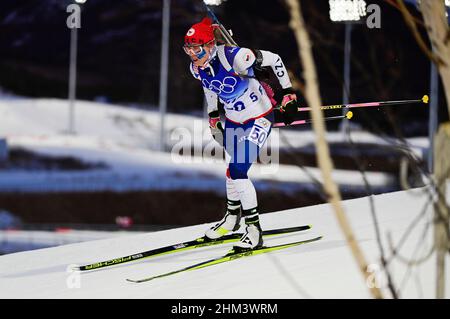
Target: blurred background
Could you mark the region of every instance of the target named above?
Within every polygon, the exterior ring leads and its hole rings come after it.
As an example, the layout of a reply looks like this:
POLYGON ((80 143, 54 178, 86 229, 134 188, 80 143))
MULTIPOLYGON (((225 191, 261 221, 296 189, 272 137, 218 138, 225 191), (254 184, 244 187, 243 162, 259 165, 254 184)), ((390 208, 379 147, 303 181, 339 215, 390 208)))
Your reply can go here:
MULTIPOLYGON (((225 162, 207 161, 206 148, 211 147, 219 152, 209 134, 201 85, 189 73, 189 59, 182 49, 184 35, 192 24, 199 22, 207 13, 202 0, 86 0, 1 0, 0 8, 0 253, 5 253, 103 237, 130 231, 148 231, 216 221, 222 217, 225 209, 225 162), (79 14, 80 27, 71 29, 66 25, 74 12, 79 14)), ((330 20, 330 0, 302 0, 302 6, 313 48, 323 104, 332 104, 411 99, 421 99, 424 94, 430 95, 431 105, 415 104, 391 107, 355 109, 351 122, 332 121, 327 123, 329 143, 335 168, 335 178, 345 199, 423 186, 421 173, 431 171, 430 139, 439 123, 447 121, 449 117, 441 82, 405 22, 396 0, 365 1, 380 6, 381 28, 368 28, 364 21, 350 23, 330 20)), ((255 165, 250 174, 257 188, 260 207, 263 213, 326 202, 316 163, 314 136, 310 124, 273 131, 278 164, 276 173, 263 173, 264 164, 255 165)), ((306 107, 301 64, 298 58, 298 48, 289 25, 290 16, 284 1, 228 0, 210 6, 227 29, 232 29, 235 41, 241 46, 272 51, 280 55, 288 69, 301 104, 306 107)), ((416 21, 419 33, 428 41, 421 14, 414 0, 403 1, 416 21)), ((340 115, 342 110, 329 110, 327 116, 340 115)))

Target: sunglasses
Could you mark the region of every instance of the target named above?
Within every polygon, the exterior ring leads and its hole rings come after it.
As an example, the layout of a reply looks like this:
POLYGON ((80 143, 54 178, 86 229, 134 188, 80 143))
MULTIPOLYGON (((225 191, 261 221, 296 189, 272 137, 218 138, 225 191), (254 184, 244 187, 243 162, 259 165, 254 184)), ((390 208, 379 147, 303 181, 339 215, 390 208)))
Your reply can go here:
POLYGON ((183 49, 187 55, 191 56, 195 56, 199 59, 201 59, 205 56, 206 52, 205 48, 204 50, 204 45, 208 44, 214 41, 215 40, 213 40, 201 45, 185 45, 184 44, 183 49))

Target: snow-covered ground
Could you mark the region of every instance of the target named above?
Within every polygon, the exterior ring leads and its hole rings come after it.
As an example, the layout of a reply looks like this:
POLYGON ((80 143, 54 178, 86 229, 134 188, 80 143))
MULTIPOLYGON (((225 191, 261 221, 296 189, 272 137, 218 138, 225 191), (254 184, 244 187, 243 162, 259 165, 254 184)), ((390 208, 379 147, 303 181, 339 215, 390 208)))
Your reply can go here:
POLYGON ((115 231, 99 231, 79 230, 64 228, 59 228, 52 231, 35 231, 15 229, 0 230, 0 253, 5 254, 21 251, 39 249, 82 242, 114 237, 119 236, 127 236, 131 234, 137 234, 141 232, 115 231))
MULTIPOLYGON (((88 263, 131 254, 202 236, 207 224, 143 234, 70 232, 57 234, 18 232, 0 233, 16 244, 28 243, 31 235, 36 241, 35 248, 53 245, 61 246, 0 256, 0 298, 298 298, 370 298, 367 285, 380 284, 385 296, 390 298, 385 275, 380 269, 380 254, 368 197, 343 202, 357 238, 369 262, 373 281, 365 282, 354 261, 328 204, 265 214, 261 216, 262 227, 266 229, 306 224, 314 225, 310 231, 266 240, 267 245, 309 238, 319 235, 325 236, 321 241, 269 254, 242 259, 201 270, 184 273, 142 284, 129 284, 125 279, 163 273, 223 254, 229 247, 219 246, 145 260, 100 271, 79 274, 71 272, 70 265, 88 263)), ((69 156, 88 163, 103 163, 103 167, 86 170, 6 170, 0 171, 0 191, 44 191, 105 190, 124 191, 138 189, 187 189, 224 191, 223 182, 226 165, 222 159, 210 155, 216 144, 212 141, 206 121, 196 117, 169 114, 167 118, 167 148, 173 152, 158 152, 159 114, 155 112, 91 102, 77 101, 75 112, 76 135, 68 135, 68 101, 53 99, 27 99, 10 97, 0 99, 0 136, 7 138, 10 147, 56 157, 69 156), (192 153, 192 157, 178 155, 180 149, 192 153)), ((433 231, 431 206, 425 188, 373 196, 380 233, 394 283, 403 298, 434 298, 435 258, 434 254, 418 266, 410 267, 400 258, 419 259, 430 251, 433 231), (392 258, 391 245, 397 247, 400 257, 392 258)), ((306 172, 295 166, 256 164, 249 173, 259 189, 294 191, 311 183, 310 174, 320 181, 320 171, 308 166, 306 172)), ((281 147, 310 147, 314 142, 313 131, 274 130, 270 142, 281 147)), ((334 170, 334 178, 342 187, 360 187, 365 183, 358 171, 334 170)), ((369 133, 358 131, 351 134, 353 142, 386 145, 399 141, 382 139, 369 133)), ((368 172, 366 177, 373 188, 390 186, 393 182, 392 176, 381 172, 368 172)), ((429 145, 425 138, 414 138, 407 141, 414 153, 421 158, 429 145)), ((346 142, 346 137, 338 132, 328 132, 328 142, 346 142)), ((446 291, 448 297, 450 292, 447 284, 446 291)))
MULTIPOLYGON (((76 135, 67 135, 68 117, 68 104, 66 100, 50 99, 0 99, 0 136, 6 136, 10 148, 22 148, 40 154, 50 156, 69 156, 91 163, 104 163, 107 168, 75 172, 71 171, 32 171, 8 170, 0 171, 0 191, 23 191, 44 192, 51 191, 106 190, 121 191, 143 189, 192 189, 199 190, 214 189, 222 192, 226 165, 221 156, 211 157, 212 149, 221 150, 211 138, 207 123, 204 119, 191 116, 169 114, 167 118, 167 148, 173 152, 157 152, 159 132, 159 112, 141 110, 106 104, 82 101, 77 101, 75 109, 75 121, 76 135), (179 156, 181 150, 194 156, 179 156)), ((277 164, 276 150, 265 158, 275 164, 268 165, 254 165, 250 172, 250 177, 257 181, 259 189, 269 188, 284 189, 294 191, 312 181, 310 175, 320 180, 320 172, 315 168, 306 168, 306 172, 295 166, 277 164)), ((310 131, 273 130, 270 140, 273 145, 282 148, 290 146, 305 147, 314 143, 314 134, 310 131)), ((347 189, 364 185, 364 180, 358 171, 335 170, 334 177, 339 184, 347 189)), ((366 177, 373 188, 391 187, 393 183, 393 176, 380 172, 368 172, 366 177)), ((351 137, 354 142, 374 143, 385 145, 389 142, 366 132, 354 132, 351 137)), ((425 138, 416 138, 408 141, 413 151, 420 157, 429 145, 425 138)), ((338 132, 328 134, 329 142, 346 142, 346 137, 338 132)))
MULTIPOLYGON (((159 112, 88 101, 76 101, 74 115, 75 130, 78 136, 97 136, 100 141, 113 141, 117 144, 133 147, 157 149, 159 141, 159 125, 160 117, 159 112)), ((69 106, 66 100, 56 99, 2 98, 0 100, 0 136, 6 136, 11 138, 19 136, 27 136, 44 137, 67 134, 69 123, 69 106)), ((167 141, 168 146, 178 145, 189 142, 189 145, 206 143, 211 141, 207 121, 201 118, 187 115, 177 115, 168 113, 166 121, 166 129, 169 134, 167 141), (179 135, 187 131, 192 135, 188 138, 180 139, 179 135)), ((300 147, 313 143, 315 138, 312 130, 303 131, 273 130, 273 136, 281 132, 287 139, 278 138, 281 147, 291 146, 300 147)), ((352 140, 361 143, 373 143, 387 145, 389 142, 380 137, 364 131, 352 132, 352 140)), ((423 148, 429 147, 426 138, 413 138, 408 140, 412 149, 417 151, 419 157, 423 148)), ((328 132, 327 140, 334 143, 346 141, 346 137, 338 132, 328 132)))
MULTIPOLYGON (((22 171, 12 170, 0 171, 0 191, 39 191, 110 190, 117 191, 147 189, 179 189, 214 190, 223 191, 224 174, 226 170, 226 165, 224 161, 198 157, 194 158, 187 158, 179 155, 143 149, 126 147, 112 143, 95 142, 95 137, 65 137, 58 136, 42 138, 28 137, 9 138, 10 146, 19 146, 37 153, 54 156, 70 156, 92 163, 106 163, 109 169, 95 169, 83 171, 22 171)), ((295 191, 301 186, 294 184, 311 182, 311 176, 318 180, 322 180, 320 172, 317 168, 306 168, 306 172, 297 166, 276 164, 270 165, 255 164, 250 173, 250 177, 259 182, 260 189, 268 188, 283 189, 283 183, 289 183, 291 191, 295 191)), ((336 180, 342 185, 348 187, 359 187, 364 184, 363 178, 359 172, 340 170, 336 169, 333 174, 336 180)), ((392 185, 394 179, 390 175, 379 172, 367 172, 367 178, 374 188, 392 185)))
MULTIPOLYGON (((362 277, 345 241, 330 205, 326 204, 261 215, 262 226, 266 229, 306 224, 312 224, 313 228, 308 231, 265 240, 268 245, 310 238, 321 234, 324 238, 320 241, 267 254, 241 259, 199 270, 182 273, 141 284, 126 283, 125 278, 137 278, 164 273, 223 254, 230 247, 218 246, 158 257, 99 271, 84 273, 72 272, 70 266, 105 260, 183 241, 202 235, 206 224, 157 232, 99 240, 1 256, 0 261, 0 298, 178 298, 182 299, 241 298, 370 298, 368 286, 379 285, 385 297, 390 298, 385 274, 381 271, 379 250, 376 238, 374 219, 370 209, 370 197, 343 201, 344 206, 357 240, 369 264, 370 277, 367 283, 362 277)), ((422 259, 431 250, 433 237, 432 210, 426 188, 373 196, 376 216, 384 249, 394 284, 401 298, 434 298, 436 265, 435 253, 416 266, 408 266, 403 259, 410 260, 422 259), (393 259, 391 245, 398 249, 398 256, 393 259)), ((450 284, 446 279, 446 297, 450 297, 450 284)), ((446 273, 450 272, 450 259, 447 254, 446 273)))

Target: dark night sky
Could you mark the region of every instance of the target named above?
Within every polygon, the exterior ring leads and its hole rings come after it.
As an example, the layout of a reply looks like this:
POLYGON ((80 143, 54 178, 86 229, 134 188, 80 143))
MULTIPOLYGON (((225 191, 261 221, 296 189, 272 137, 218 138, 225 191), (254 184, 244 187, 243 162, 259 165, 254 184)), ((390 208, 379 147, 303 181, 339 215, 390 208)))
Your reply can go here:
MULTIPOLYGON (((78 99, 94 99, 101 96, 113 102, 153 105, 158 104, 161 24, 161 1, 149 0, 88 0, 83 9, 82 18, 82 27, 79 33, 79 70, 78 99)), ((67 84, 69 52, 69 31, 65 24, 67 15, 64 2, 55 0, 2 0, 0 4, 0 86, 19 95, 43 97, 67 97, 67 84)), ((355 102, 402 99, 416 99, 428 92, 430 64, 415 42, 399 11, 384 1, 367 1, 381 5, 382 23, 381 29, 369 29, 364 25, 354 25, 352 48, 352 81, 350 101, 355 102)), ((289 14, 283 1, 229 0, 215 10, 222 23, 233 30, 236 42, 242 46, 268 50, 278 53, 297 78, 302 82, 301 69, 295 40, 288 26, 289 14)), ((331 22, 328 16, 328 0, 303 0, 302 4, 309 33, 314 44, 313 49, 319 75, 323 104, 334 104, 342 101, 342 85, 344 25, 331 22)), ((202 103, 201 87, 192 78, 187 68, 189 61, 182 50, 183 37, 190 25, 200 20, 205 14, 200 0, 194 1, 172 0, 171 17, 169 111, 174 112, 200 111, 202 103)), ((405 125, 405 134, 426 134, 428 115, 427 109, 419 106, 407 106, 388 110, 400 126, 405 125)), ((386 110, 356 111, 356 117, 366 126, 372 122, 385 123, 386 110)), ((441 120, 446 118, 444 97, 441 93, 441 120)), ((421 20, 414 7, 409 6, 410 11, 421 20)))

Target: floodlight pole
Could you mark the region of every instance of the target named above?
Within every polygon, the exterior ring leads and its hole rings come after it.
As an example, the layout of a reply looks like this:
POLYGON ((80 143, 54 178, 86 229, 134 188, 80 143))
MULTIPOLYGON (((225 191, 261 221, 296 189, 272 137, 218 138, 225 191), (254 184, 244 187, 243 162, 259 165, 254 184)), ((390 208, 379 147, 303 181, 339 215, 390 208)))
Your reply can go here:
POLYGON ((70 53, 70 57, 69 80, 69 115, 68 134, 75 134, 75 121, 74 117, 75 107, 76 92, 77 70, 77 55, 78 47, 77 49, 78 43, 78 28, 76 27, 71 28, 70 53))
POLYGON ((159 144, 159 150, 164 152, 165 148, 165 122, 167 106, 167 98, 168 76, 169 43, 170 17, 170 0, 164 0, 163 3, 162 26, 162 38, 161 43, 162 47, 161 52, 160 80, 159 105, 160 121, 159 144))
MULTIPOLYGON (((353 28, 352 24, 347 22, 345 25, 345 34, 344 57, 344 73, 343 96, 343 104, 349 104, 350 88, 350 84, 351 78, 350 74, 351 70, 351 44, 352 28, 353 28)), ((348 131, 349 124, 347 120, 344 119, 341 123, 341 129, 343 133, 348 131)), ((342 110, 343 114, 344 116, 347 110, 342 110)))
MULTIPOLYGON (((77 73, 77 66, 78 44, 78 29, 82 25, 70 25, 71 32, 70 39, 70 57, 68 89, 69 111, 69 116, 67 133, 72 135, 76 134, 75 125, 75 111, 76 95, 77 73)), ((81 22, 81 18, 82 6, 87 0, 73 0, 79 9, 79 22, 81 22)))
POLYGON ((434 164, 433 166, 434 158, 434 137, 437 130, 438 122, 438 107, 439 77, 436 66, 431 60, 430 65, 430 96, 429 119, 429 139, 430 143, 428 155, 428 169, 429 173, 434 173, 434 164))

